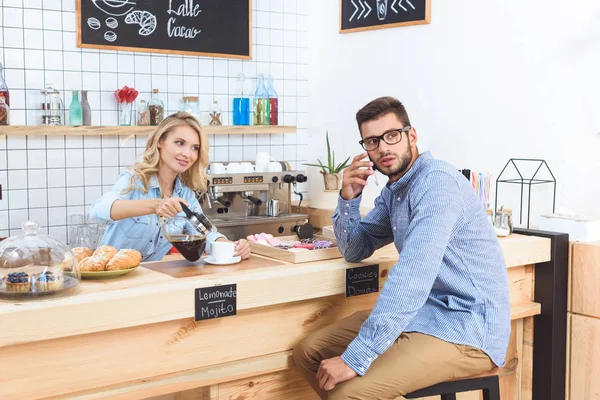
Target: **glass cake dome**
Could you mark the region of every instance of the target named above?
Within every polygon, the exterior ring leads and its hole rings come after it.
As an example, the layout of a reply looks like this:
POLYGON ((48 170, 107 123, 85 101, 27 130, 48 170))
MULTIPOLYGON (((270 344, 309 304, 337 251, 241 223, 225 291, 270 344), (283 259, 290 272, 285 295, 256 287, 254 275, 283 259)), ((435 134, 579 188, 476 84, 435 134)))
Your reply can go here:
POLYGON ((39 234, 39 223, 28 221, 23 224, 24 235, 10 237, 0 242, 0 295, 28 297, 54 294, 58 293, 73 294, 75 290, 68 290, 76 287, 81 279, 77 259, 64 243, 47 235, 39 234))

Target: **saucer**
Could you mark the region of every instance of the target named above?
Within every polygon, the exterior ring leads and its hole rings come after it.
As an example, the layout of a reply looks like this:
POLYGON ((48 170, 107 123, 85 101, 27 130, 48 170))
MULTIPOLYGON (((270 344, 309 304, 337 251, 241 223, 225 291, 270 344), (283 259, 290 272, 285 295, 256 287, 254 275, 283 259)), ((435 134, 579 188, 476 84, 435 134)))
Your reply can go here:
POLYGON ((207 263, 217 265, 222 265, 233 264, 237 263, 241 261, 241 256, 237 256, 233 257, 228 260, 221 261, 217 261, 212 258, 210 255, 203 259, 207 263))

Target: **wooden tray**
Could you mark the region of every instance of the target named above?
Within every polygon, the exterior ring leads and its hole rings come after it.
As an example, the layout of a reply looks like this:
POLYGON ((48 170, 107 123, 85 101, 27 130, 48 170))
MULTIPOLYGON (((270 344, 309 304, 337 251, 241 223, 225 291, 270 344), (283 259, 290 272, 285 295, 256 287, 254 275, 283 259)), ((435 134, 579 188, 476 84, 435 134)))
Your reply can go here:
MULTIPOLYGON (((313 237, 320 240, 328 240, 333 242, 337 246, 332 248, 324 249, 295 252, 255 243, 249 241, 252 253, 293 263, 300 263, 339 258, 343 257, 342 256, 338 247, 335 239, 330 238, 320 235, 314 235, 313 237)), ((297 241, 300 239, 295 235, 277 237, 282 241, 291 240, 297 241)))

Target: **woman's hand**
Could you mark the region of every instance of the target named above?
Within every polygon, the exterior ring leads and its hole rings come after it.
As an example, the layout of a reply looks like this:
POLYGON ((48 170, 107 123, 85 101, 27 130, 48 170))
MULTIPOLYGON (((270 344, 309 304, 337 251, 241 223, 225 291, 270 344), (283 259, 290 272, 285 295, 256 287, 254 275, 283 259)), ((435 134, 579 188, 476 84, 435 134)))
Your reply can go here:
POLYGON ((250 246, 247 240, 243 239, 234 242, 235 244, 235 252, 234 256, 241 256, 242 259, 246 259, 250 257, 251 253, 250 246))
POLYGON ((156 206, 155 213, 160 217, 164 217, 169 218, 173 217, 183 210, 179 202, 183 202, 187 206, 188 204, 186 200, 178 197, 171 198, 161 199, 156 206))

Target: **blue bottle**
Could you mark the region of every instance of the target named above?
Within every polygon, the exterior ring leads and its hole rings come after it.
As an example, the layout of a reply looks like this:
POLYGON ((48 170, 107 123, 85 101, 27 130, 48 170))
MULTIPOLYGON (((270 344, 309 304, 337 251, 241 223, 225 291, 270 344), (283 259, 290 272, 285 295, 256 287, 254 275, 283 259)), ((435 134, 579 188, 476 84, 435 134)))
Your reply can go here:
POLYGON ((250 125, 250 99, 244 95, 245 77, 244 73, 239 73, 237 81, 237 96, 233 100, 233 125, 250 125))

